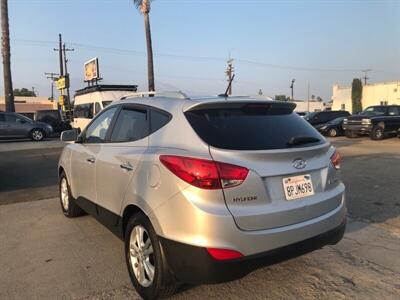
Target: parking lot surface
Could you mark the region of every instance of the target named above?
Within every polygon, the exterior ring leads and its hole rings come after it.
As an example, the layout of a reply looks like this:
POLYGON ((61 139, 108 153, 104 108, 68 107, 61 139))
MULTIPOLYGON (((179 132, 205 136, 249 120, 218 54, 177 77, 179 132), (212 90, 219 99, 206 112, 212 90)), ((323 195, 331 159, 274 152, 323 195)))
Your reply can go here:
MULTIPOLYGON (((260 269, 239 280, 219 285, 184 286, 174 299, 267 299, 342 299, 346 298, 369 299, 397 299, 400 292, 400 193, 398 177, 400 173, 400 140, 396 138, 377 142, 364 138, 353 139, 337 138, 333 142, 344 157, 343 168, 343 178, 347 187, 347 205, 349 209, 349 222, 345 237, 339 244, 272 266, 260 269)), ((44 149, 32 153, 38 156, 36 163, 24 165, 28 169, 37 165, 44 166, 48 155, 52 158, 40 176, 49 180, 36 185, 12 187, 13 180, 1 183, 0 194, 0 249, 1 268, 0 275, 0 299, 139 299, 138 295, 131 286, 124 259, 123 243, 90 216, 68 219, 62 215, 58 199, 52 196, 45 200, 32 195, 28 201, 22 198, 36 188, 51 188, 57 193, 55 172, 56 158, 62 148, 44 149), (10 200, 9 193, 18 192, 19 201, 10 200), (50 150, 52 154, 38 155, 50 150)), ((6 153, 8 160, 0 159, 0 179, 8 178, 4 171, 19 163, 21 156, 6 153), (9 164, 7 168, 2 168, 5 162, 9 164)), ((31 150, 20 149, 14 152, 31 150)))

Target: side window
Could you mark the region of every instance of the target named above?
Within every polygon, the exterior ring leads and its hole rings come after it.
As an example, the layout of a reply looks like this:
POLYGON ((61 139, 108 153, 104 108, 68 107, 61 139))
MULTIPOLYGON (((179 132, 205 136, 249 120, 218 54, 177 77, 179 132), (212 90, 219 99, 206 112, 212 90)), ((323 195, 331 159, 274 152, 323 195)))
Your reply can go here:
POLYGON ((102 143, 104 142, 110 125, 114 115, 118 108, 116 106, 105 111, 96 118, 89 126, 86 131, 85 138, 85 142, 88 143, 102 143))
POLYGON ((95 104, 95 115, 96 115, 101 111, 101 107, 99 103, 97 101, 95 104))
POLYGON ((397 116, 399 115, 399 111, 398 107, 396 107, 392 106, 394 107, 389 107, 388 112, 389 115, 392 116, 397 116))
POLYGON ((2 113, 0 113, 0 122, 5 122, 5 115, 2 113))
POLYGON ((75 105, 74 108, 74 117, 77 118, 83 118, 92 119, 93 117, 93 103, 86 103, 88 104, 83 104, 75 105))
POLYGON ((156 110, 151 110, 150 134, 156 131, 166 125, 171 119, 171 117, 166 113, 161 112, 156 110))
POLYGON ((9 123, 16 123, 17 121, 17 117, 15 115, 7 114, 5 116, 5 121, 9 123))
POLYGON ((148 135, 148 118, 146 109, 141 109, 125 108, 121 110, 121 111, 115 124, 111 137, 110 142, 124 142, 135 141, 143 138, 148 135))

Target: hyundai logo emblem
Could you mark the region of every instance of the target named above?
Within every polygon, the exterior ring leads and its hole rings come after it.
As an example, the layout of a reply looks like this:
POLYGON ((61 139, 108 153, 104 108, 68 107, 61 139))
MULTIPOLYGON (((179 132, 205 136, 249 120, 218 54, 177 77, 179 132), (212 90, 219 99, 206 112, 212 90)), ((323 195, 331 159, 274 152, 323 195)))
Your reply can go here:
POLYGON ((307 164, 305 160, 301 159, 295 159, 293 162, 293 167, 297 169, 303 169, 305 168, 307 164))

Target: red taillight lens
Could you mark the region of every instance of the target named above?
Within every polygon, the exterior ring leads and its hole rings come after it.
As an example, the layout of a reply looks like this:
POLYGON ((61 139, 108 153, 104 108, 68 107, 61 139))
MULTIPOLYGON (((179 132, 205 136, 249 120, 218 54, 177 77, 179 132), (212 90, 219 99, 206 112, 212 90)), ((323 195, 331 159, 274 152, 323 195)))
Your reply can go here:
POLYGON ((209 160, 200 159, 180 156, 162 155, 160 157, 160 162, 169 169, 173 173, 181 179, 197 187, 204 189, 218 189, 231 187, 239 185, 246 179, 249 170, 246 168, 224 163, 216 162, 209 160))
POLYGON ((216 260, 226 260, 237 259, 243 257, 243 253, 242 255, 240 252, 233 250, 225 249, 207 248, 208 253, 216 260))
POLYGON ((337 150, 336 149, 333 155, 332 155, 330 159, 331 159, 331 162, 335 169, 340 169, 341 165, 342 158, 341 157, 337 150))

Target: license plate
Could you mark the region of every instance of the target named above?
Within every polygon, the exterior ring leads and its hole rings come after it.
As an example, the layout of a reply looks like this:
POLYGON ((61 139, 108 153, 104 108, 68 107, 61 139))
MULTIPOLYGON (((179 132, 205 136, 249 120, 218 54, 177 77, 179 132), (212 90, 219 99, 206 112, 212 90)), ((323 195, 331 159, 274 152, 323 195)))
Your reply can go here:
POLYGON ((293 200, 309 196, 314 195, 314 192, 311 177, 309 174, 304 174, 306 175, 302 175, 291 177, 283 178, 283 186, 286 198, 286 200, 293 200))

